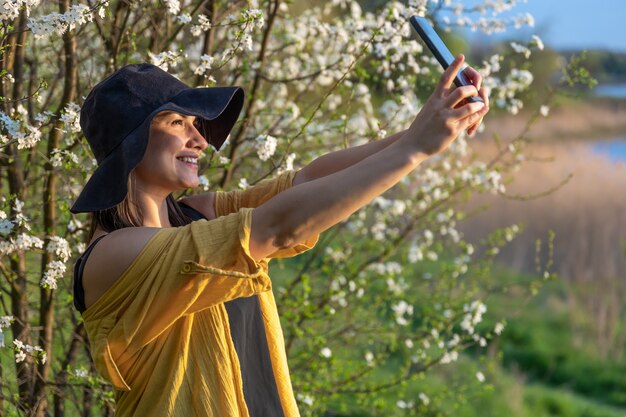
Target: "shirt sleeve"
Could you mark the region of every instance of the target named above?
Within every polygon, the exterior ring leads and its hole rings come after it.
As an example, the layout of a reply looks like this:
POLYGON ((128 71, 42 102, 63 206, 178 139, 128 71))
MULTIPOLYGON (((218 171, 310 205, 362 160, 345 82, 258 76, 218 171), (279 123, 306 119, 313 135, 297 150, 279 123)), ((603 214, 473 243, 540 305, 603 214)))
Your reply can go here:
POLYGON ((256 261, 250 256, 249 245, 251 209, 243 209, 238 212, 209 221, 200 220, 183 227, 162 229, 151 239, 131 265, 99 299, 84 312, 83 316, 94 351, 94 362, 99 354, 102 369, 110 370, 119 356, 131 355, 152 341, 182 317, 239 297, 246 297, 272 289, 266 259, 256 261))
POLYGON ((235 190, 226 192, 222 191, 215 192, 215 201, 214 205, 216 216, 221 216, 236 212, 240 209, 249 207, 253 208, 259 206, 281 192, 291 187, 296 171, 291 170, 283 173, 273 178, 262 180, 259 183, 244 190, 235 190))
MULTIPOLYGON (((261 205, 275 196, 291 187, 297 171, 290 170, 270 179, 266 179, 251 187, 245 190, 237 190, 226 192, 216 191, 214 205, 216 216, 223 216, 238 211, 242 208, 254 208, 261 205)), ((319 235, 315 235, 310 237, 294 246, 290 248, 280 249, 268 256, 268 258, 283 258, 292 257, 309 250, 314 247, 319 239, 319 235)))

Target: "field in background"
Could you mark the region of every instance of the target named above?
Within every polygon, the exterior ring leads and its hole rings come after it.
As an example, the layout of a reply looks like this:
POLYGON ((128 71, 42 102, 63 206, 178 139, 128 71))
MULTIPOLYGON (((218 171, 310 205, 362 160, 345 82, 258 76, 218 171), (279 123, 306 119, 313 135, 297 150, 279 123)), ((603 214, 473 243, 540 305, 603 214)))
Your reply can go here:
MULTIPOLYGON (((560 97, 554 107, 549 110, 549 117, 539 119, 532 127, 527 136, 532 139, 550 143, 560 141, 600 139, 605 138, 626 137, 626 100, 588 97, 583 99, 574 101, 568 98, 560 97)), ((491 137, 497 135, 504 139, 516 137, 523 130, 528 118, 527 112, 519 115, 497 115, 489 116, 485 122, 485 131, 481 137, 491 137)))
MULTIPOLYGON (((514 181, 507 185, 507 194, 516 198, 488 195, 478 196, 468 204, 466 209, 476 213, 459 227, 469 241, 477 241, 495 228, 518 223, 524 230, 499 256, 498 260, 512 269, 523 272, 534 272, 536 267, 536 242, 540 239, 542 246, 538 256, 544 264, 548 257, 547 243, 549 230, 555 231, 553 269, 565 284, 563 296, 575 335, 572 343, 585 344, 584 339, 591 339, 601 358, 624 359, 626 348, 626 331, 623 325, 626 315, 626 306, 623 301, 626 292, 626 163, 614 162, 592 150, 592 141, 567 140, 530 145, 527 151, 528 159, 516 175, 514 181), (571 175, 571 180, 554 191, 538 198, 518 199, 540 194, 557 186, 571 175)), ((484 140, 474 142, 474 149, 486 159, 496 148, 484 140)))

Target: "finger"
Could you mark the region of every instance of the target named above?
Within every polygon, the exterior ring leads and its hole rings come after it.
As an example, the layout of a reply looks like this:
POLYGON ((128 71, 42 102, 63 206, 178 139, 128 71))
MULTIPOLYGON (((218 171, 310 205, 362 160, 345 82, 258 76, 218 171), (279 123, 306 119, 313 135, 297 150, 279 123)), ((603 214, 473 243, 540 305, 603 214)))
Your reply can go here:
POLYGON ((471 67, 466 67, 463 71, 465 74, 476 88, 478 91, 481 88, 483 79, 481 74, 478 71, 471 67))
MULTIPOLYGON (((490 102, 489 97, 489 90, 485 88, 483 88, 479 90, 479 96, 481 97, 485 104, 486 109, 485 114, 489 111, 489 107, 490 102)), ((474 125, 470 126, 469 131, 468 129, 468 134, 471 134, 479 128, 481 124, 484 117, 484 116, 474 125)))
POLYGON ((459 87, 453 90, 445 100, 445 105, 452 108, 456 107, 459 104, 463 102, 466 98, 476 96, 478 95, 478 90, 472 85, 468 85, 470 86, 465 86, 459 87))
MULTIPOLYGON (((485 107, 484 103, 478 102, 471 102, 455 109, 451 110, 450 117, 457 120, 461 121, 465 121, 469 117, 482 111, 485 107)), ((472 125, 468 123, 468 125, 462 129, 465 129, 472 125)), ((478 121, 481 116, 473 121, 474 123, 478 121)))
POLYGON ((490 90, 487 88, 479 88, 478 90, 478 94, 481 98, 487 107, 489 107, 490 99, 489 101, 489 96, 490 90))
MULTIPOLYGON (((467 129, 474 125, 478 125, 479 123, 488 111, 488 107, 480 103, 470 103, 480 105, 476 111, 471 113, 465 117, 461 121, 461 125, 464 125, 463 129, 467 129)), ((472 131, 472 134, 476 129, 475 127, 472 131)), ((467 105, 466 107, 471 105, 467 105)))
POLYGON ((461 68, 463 64, 464 60, 464 56, 460 53, 445 71, 444 71, 436 88, 435 91, 439 96, 443 96, 448 89, 450 89, 456 75, 461 68))
POLYGON ((467 134, 470 136, 472 136, 478 129, 482 122, 482 117, 480 121, 475 124, 471 126, 467 129, 467 134))

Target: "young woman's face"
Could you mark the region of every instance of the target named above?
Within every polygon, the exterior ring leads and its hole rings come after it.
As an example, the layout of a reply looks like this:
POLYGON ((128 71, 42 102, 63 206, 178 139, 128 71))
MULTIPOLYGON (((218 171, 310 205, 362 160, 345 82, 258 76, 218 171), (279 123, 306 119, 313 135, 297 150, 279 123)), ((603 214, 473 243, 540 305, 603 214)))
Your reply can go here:
POLYGON ((198 186, 198 159, 209 144, 198 130, 200 120, 193 116, 188 116, 167 110, 156 115, 152 121, 150 129, 149 142, 143 158, 134 170, 134 174, 138 190, 168 194, 174 191, 198 186))

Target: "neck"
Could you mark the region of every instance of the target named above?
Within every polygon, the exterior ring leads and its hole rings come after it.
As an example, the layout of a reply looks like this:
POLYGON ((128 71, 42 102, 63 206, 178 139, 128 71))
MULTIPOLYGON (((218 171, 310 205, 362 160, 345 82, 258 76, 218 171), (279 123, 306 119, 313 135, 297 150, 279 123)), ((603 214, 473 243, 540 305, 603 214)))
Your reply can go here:
POLYGON ((169 220, 166 197, 156 197, 148 194, 138 193, 137 202, 141 208, 143 216, 143 226, 150 227, 158 227, 162 228, 167 227, 171 227, 171 224, 169 220))

